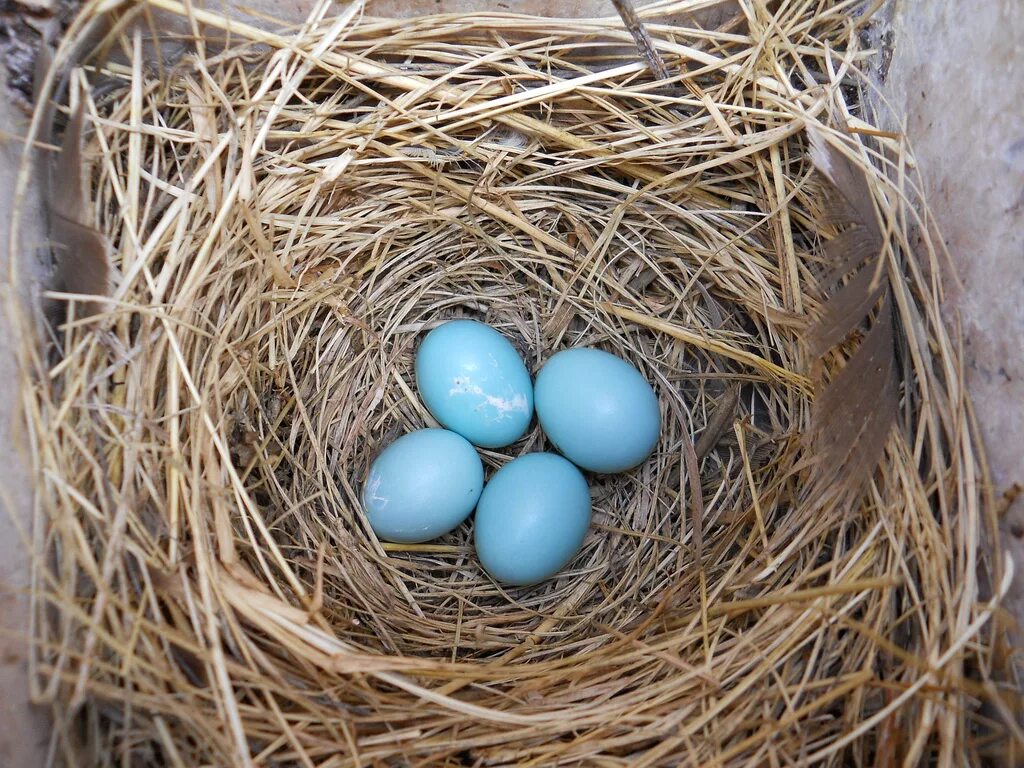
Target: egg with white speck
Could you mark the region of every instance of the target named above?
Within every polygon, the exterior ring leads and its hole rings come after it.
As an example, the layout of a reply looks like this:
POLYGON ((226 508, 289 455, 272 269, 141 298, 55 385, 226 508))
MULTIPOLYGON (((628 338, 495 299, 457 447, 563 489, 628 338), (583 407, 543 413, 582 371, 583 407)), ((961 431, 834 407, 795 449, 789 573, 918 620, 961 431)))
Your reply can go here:
POLYGON ((415 362, 416 383, 424 404, 441 425, 461 435, 475 445, 486 448, 500 448, 513 443, 524 435, 532 419, 534 402, 532 381, 524 362, 510 341, 492 327, 473 320, 455 320, 444 323, 429 332, 418 349, 415 362))
POLYGON ((364 511, 374 533, 382 540, 399 543, 419 543, 434 539, 458 527, 473 511, 481 494, 484 477, 482 462, 474 447, 464 438, 453 432, 441 429, 424 429, 409 433, 397 439, 381 452, 372 464, 363 487, 362 500, 364 511))

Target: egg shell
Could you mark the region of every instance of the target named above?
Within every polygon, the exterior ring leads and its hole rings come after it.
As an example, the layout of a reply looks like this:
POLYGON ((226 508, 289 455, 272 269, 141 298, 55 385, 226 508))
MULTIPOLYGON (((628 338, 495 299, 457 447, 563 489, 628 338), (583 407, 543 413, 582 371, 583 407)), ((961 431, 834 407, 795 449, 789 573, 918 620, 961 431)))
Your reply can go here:
POLYGON ((415 370, 418 389, 425 405, 440 424, 460 434, 474 444, 486 448, 505 447, 523 436, 532 420, 534 402, 532 382, 523 360, 508 339, 486 324, 470 320, 455 320, 440 325, 426 336, 416 355, 415 370))
POLYGON ((594 348, 573 348, 556 353, 538 373, 535 385, 535 401, 538 418, 543 430, 557 450, 580 467, 594 472, 609 473, 624 471, 640 464, 655 448, 660 434, 660 412, 657 398, 651 386, 634 366, 614 355, 594 348))
POLYGON ((484 476, 481 458, 469 442, 456 433, 441 429, 423 429, 403 435, 385 448, 373 462, 364 485, 362 497, 363 507, 372 528, 379 538, 396 543, 419 543, 439 537, 460 525, 472 512, 482 492, 484 476))
POLYGON ((591 518, 590 494, 585 478, 569 461, 553 453, 531 453, 507 463, 493 475, 483 491, 475 518, 474 540, 480 563, 499 582, 522 586, 534 584, 552 576, 570 562, 580 549, 588 530, 591 518))

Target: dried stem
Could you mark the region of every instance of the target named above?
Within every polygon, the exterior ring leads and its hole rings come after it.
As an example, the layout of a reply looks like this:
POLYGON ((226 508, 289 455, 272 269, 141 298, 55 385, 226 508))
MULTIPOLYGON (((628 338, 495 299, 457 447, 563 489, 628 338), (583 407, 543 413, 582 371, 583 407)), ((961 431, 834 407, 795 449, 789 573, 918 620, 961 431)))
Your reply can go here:
MULTIPOLYGON (((991 511, 956 354, 938 304, 940 241, 919 215, 907 147, 897 138, 862 132, 875 202, 887 206, 903 376, 900 429, 887 443, 884 463, 855 509, 807 506, 808 455, 800 438, 813 412, 803 322, 819 308, 814 278, 823 226, 804 127, 827 131, 827 95, 857 80, 855 36, 845 3, 754 3, 744 26, 721 31, 660 23, 652 14, 688 11, 692 0, 643 10, 659 49, 686 60, 697 90, 658 92, 643 65, 620 58, 628 37, 618 20, 555 20, 506 14, 448 15, 425 20, 316 17, 296 32, 268 33, 173 0, 152 0, 144 8, 186 16, 209 37, 197 52, 170 69, 145 66, 128 27, 108 41, 133 61, 97 63, 103 93, 83 91, 93 222, 114 247, 114 293, 102 315, 63 333, 57 363, 25 346, 25 401, 38 487, 35 681, 58 717, 57 749, 69 765, 464 765, 609 766, 874 765, 880 753, 905 764, 976 765, 998 734, 974 706, 997 689, 969 678, 994 671, 993 603, 982 602, 976 544, 991 511), (561 575, 535 588, 507 590, 489 580, 472 555, 471 522, 429 546, 381 546, 359 511, 359 490, 373 456, 400 433, 430 424, 411 373, 416 344, 433 325, 453 316, 479 317, 513 339, 534 371, 559 348, 595 344, 633 361, 656 386, 665 429, 653 458, 628 475, 591 478, 596 523, 580 554, 561 575), (230 29, 230 47, 217 52, 217 36, 230 29)), ((516 455, 546 447, 537 429, 506 450, 483 454, 489 471, 516 455)), ((990 583, 997 599, 1004 575, 993 564, 990 583)))

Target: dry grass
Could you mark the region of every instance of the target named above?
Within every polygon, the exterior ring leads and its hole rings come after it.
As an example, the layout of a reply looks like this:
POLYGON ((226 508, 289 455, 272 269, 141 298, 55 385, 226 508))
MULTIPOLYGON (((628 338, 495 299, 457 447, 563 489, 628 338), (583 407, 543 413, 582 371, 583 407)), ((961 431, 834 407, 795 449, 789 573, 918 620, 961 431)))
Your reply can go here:
MULTIPOLYGON (((978 542, 992 514, 955 350, 940 318, 940 255, 930 223, 918 218, 912 165, 900 138, 877 134, 857 109, 861 50, 845 4, 795 2, 770 15, 760 2, 718 31, 653 23, 648 28, 675 78, 653 84, 618 20, 561 21, 501 14, 395 21, 367 18, 353 5, 335 23, 322 3, 303 29, 277 35, 232 23, 229 50, 188 56, 171 70, 144 67, 141 38, 119 29, 110 38, 125 60, 70 79, 85 106, 96 224, 114 246, 115 293, 97 321, 71 323, 49 356, 23 350, 33 377, 26 399, 38 473, 35 680, 58 717, 53 757, 72 765, 463 765, 724 766, 977 764, 1002 733, 994 711, 1013 706, 993 682, 993 620, 1006 570, 978 559, 978 542), (359 513, 358 489, 374 453, 404 431, 431 424, 410 375, 414 349, 425 330, 454 315, 483 319, 511 338, 534 370, 558 348, 596 344, 632 360, 654 383, 664 410, 664 431, 654 458, 630 475, 592 479, 596 523, 580 555, 562 575, 536 588, 506 590, 490 581, 473 558, 469 523, 436 544, 381 545, 359 513), (806 499, 808 459, 802 447, 814 389, 803 329, 816 314, 819 241, 836 233, 821 221, 820 188, 805 151, 811 123, 865 167, 885 225, 904 370, 900 424, 869 489, 856 505, 821 508, 806 499)), ((485 453, 488 468, 545 445, 537 429, 507 451, 485 453)), ((191 22, 213 40, 228 24, 220 15, 196 12, 191 22)), ((189 15, 175 0, 149 0, 146 9, 189 15)), ((681 2, 653 9, 667 15, 699 4, 681 2)))

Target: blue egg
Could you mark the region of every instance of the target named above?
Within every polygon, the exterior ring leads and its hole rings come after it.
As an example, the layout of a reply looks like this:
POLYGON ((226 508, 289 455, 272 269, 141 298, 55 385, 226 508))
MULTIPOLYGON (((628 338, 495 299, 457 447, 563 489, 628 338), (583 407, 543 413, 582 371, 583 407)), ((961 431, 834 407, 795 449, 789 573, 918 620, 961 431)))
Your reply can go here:
POLYGON ((396 543, 418 543, 436 538, 454 529, 468 517, 477 503, 483 487, 483 467, 479 455, 470 443, 454 432, 441 429, 423 429, 402 436, 382 451, 373 463, 363 488, 362 499, 365 512, 372 528, 379 538, 396 543))
POLYGON ((481 447, 496 448, 508 445, 523 436, 531 420, 533 411, 533 389, 529 374, 519 354, 507 339, 491 327, 472 320, 455 320, 437 327, 426 336, 417 353, 415 364, 416 381, 423 401, 438 422, 481 447))
POLYGON ((636 368, 615 355, 592 348, 574 348, 557 353, 543 366, 536 379, 535 398, 538 419, 544 431, 557 450, 581 468, 600 473, 615 473, 637 466, 652 452, 658 441, 660 429, 659 404, 652 388, 636 368))
POLYGON ((550 577, 572 560, 581 547, 591 520, 590 494, 586 481, 577 468, 560 456, 550 453, 534 453, 522 456, 506 464, 491 477, 480 498, 475 519, 475 545, 481 565, 498 581, 514 585, 531 585, 550 577))

